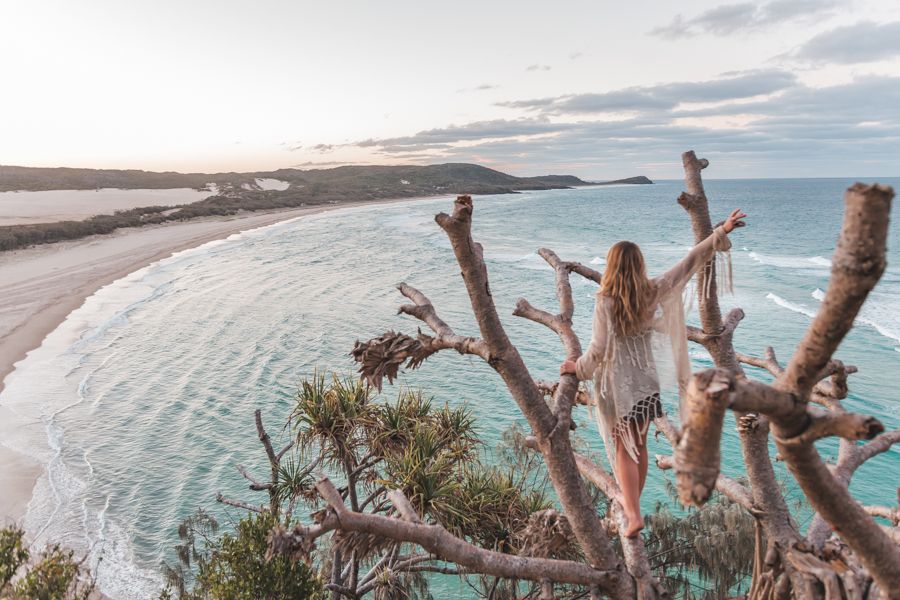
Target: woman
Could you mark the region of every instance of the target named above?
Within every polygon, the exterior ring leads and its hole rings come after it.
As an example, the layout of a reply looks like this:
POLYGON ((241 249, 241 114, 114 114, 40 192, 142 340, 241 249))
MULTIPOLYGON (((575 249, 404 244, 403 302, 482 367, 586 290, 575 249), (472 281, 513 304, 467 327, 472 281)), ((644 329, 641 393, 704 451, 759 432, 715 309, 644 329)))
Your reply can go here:
POLYGON ((682 299, 683 287, 699 269, 711 263, 717 251, 728 251, 731 245, 726 234, 744 225, 745 214, 737 208, 709 237, 694 247, 685 258, 664 274, 653 279, 648 278, 642 253, 636 244, 626 241, 617 242, 609 250, 593 319, 593 338, 587 350, 577 361, 566 360, 560 367, 561 374, 574 374, 581 380, 594 379, 598 423, 622 494, 621 500, 627 521, 626 537, 635 537, 644 526, 640 508, 640 496, 646 479, 648 464, 646 441, 650 422, 662 414, 659 377, 652 347, 654 330, 669 335, 680 394, 684 391, 690 374, 682 299))

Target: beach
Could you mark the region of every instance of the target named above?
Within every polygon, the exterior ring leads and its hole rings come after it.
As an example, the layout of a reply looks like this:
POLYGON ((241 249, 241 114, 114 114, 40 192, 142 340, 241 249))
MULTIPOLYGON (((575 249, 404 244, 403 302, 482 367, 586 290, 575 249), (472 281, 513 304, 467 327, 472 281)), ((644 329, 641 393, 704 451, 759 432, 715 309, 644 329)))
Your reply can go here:
MULTIPOLYGON (((338 205, 324 205, 260 213, 258 212, 137 228, 120 229, 114 233, 0 253, 0 280, 3 290, 0 300, 0 393, 4 388, 4 380, 20 361, 90 296, 100 288, 137 270, 177 252, 240 232, 316 213, 362 204, 349 202, 338 205)), ((0 404, 0 505, 0 522, 19 522, 24 515, 35 483, 44 468, 28 457, 11 450, 3 444, 8 432, 4 429, 11 421, 8 408, 0 404)))

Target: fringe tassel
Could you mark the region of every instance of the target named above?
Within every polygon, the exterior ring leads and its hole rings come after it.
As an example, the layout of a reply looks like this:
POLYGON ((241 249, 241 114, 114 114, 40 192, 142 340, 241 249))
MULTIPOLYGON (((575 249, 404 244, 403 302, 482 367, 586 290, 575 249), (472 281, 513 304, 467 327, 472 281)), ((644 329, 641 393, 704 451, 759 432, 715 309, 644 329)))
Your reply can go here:
POLYGON ((629 456, 634 462, 638 463, 638 446, 635 432, 642 437, 647 435, 651 422, 656 415, 656 403, 654 397, 648 397, 636 403, 627 416, 620 419, 612 429, 612 443, 614 450, 611 456, 615 456, 615 450, 618 444, 623 444, 625 449, 629 456), (641 426, 634 428, 630 425, 634 422, 639 422, 641 426))
POLYGON ((726 293, 734 294, 733 283, 733 274, 731 254, 729 250, 717 251, 715 257, 706 263, 703 268, 703 297, 708 299, 711 295, 712 274, 714 267, 716 274, 717 291, 719 295, 726 293))

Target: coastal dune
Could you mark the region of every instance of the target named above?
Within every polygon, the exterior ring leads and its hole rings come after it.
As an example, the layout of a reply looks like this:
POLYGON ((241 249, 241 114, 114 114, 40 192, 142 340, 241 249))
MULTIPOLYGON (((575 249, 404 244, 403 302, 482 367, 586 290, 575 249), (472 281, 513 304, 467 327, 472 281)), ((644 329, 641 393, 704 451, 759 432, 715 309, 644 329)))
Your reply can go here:
POLYGON ((0 192, 0 226, 36 224, 70 220, 83 220, 99 214, 111 214, 118 211, 150 206, 181 206, 199 201, 215 193, 210 190, 197 190, 189 188, 159 189, 127 189, 104 188, 95 190, 62 190, 12 191, 0 192))

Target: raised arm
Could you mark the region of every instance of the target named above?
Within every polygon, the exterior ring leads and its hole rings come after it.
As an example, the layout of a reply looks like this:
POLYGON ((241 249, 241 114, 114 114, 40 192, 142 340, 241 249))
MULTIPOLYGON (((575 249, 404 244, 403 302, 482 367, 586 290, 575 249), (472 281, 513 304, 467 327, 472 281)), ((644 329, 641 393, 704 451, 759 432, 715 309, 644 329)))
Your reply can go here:
POLYGON ((727 236, 734 228, 744 226, 742 219, 747 216, 738 209, 735 209, 723 224, 715 228, 712 234, 692 248, 684 258, 662 275, 653 279, 660 297, 664 296, 674 290, 681 289, 698 270, 713 257, 715 251, 723 251, 731 249, 731 243, 727 236))

